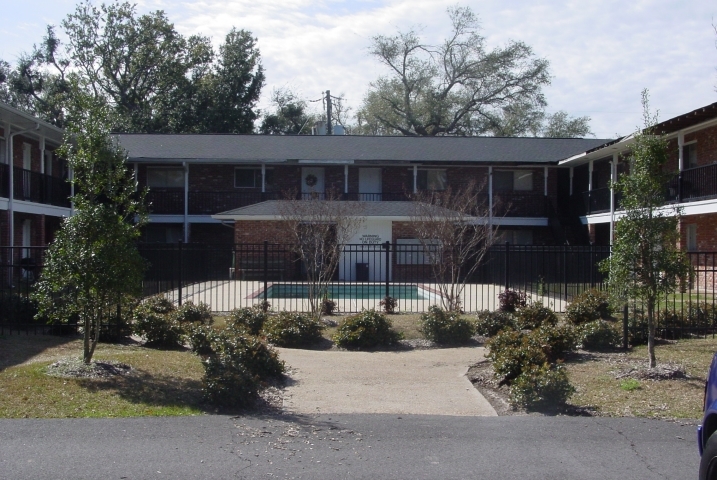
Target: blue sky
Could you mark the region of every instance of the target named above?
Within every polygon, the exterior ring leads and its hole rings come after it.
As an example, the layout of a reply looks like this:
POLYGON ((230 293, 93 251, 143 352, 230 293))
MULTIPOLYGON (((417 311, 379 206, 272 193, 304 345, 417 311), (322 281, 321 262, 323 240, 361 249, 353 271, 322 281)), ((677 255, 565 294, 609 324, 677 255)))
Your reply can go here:
MULTIPOLYGON (((484 0, 462 2, 479 15, 488 46, 499 46, 510 40, 521 40, 532 46, 536 54, 550 60, 553 83, 545 90, 551 111, 566 110, 573 115, 590 115, 596 137, 607 138, 632 132, 640 122, 640 90, 650 89, 652 104, 665 119, 717 101, 717 51, 712 23, 717 23, 717 2, 702 0, 633 0, 629 2, 614 0, 549 1, 545 0, 484 0)), ((418 26, 427 40, 437 42, 447 34, 450 26, 444 9, 456 3, 431 0, 291 0, 279 2, 263 2, 255 0, 221 0, 183 1, 143 0, 137 3, 140 13, 162 8, 181 33, 209 35, 218 45, 232 26, 249 30, 257 37, 267 75, 267 81, 261 106, 268 106, 267 99, 273 87, 290 86, 308 98, 318 98, 324 90, 331 89, 332 94, 344 93, 350 105, 359 106, 369 83, 384 72, 381 66, 366 54, 372 36, 418 26)), ((66 0, 25 0, 5 6, 0 24, 0 58, 13 62, 40 40, 48 23, 58 24, 77 2, 66 0)))

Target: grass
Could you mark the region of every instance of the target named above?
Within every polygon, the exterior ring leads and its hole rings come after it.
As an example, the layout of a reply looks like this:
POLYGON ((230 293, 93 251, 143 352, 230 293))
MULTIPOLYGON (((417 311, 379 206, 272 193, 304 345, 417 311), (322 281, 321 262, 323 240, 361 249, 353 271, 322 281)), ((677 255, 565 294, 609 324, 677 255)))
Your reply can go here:
POLYGON ((0 417, 9 418, 131 417, 144 416, 196 415, 203 412, 201 385, 203 370, 200 359, 186 350, 157 350, 135 345, 121 345, 99 344, 94 356, 95 360, 114 360, 129 364, 135 369, 132 375, 103 379, 76 379, 51 377, 45 374, 45 368, 56 360, 69 356, 80 357, 82 352, 82 340, 59 337, 18 335, 0 338, 0 417))
POLYGON ((656 355, 658 363, 671 363, 683 366, 686 373, 692 378, 655 381, 651 380, 617 379, 612 372, 625 368, 630 365, 647 364, 647 346, 637 346, 627 353, 603 354, 585 354, 569 360, 565 363, 571 383, 576 387, 577 393, 570 399, 569 404, 591 408, 599 414, 611 416, 630 416, 660 418, 701 419, 704 383, 713 355, 717 350, 717 340, 710 337, 706 339, 691 339, 679 340, 673 343, 661 344, 656 347, 656 355))

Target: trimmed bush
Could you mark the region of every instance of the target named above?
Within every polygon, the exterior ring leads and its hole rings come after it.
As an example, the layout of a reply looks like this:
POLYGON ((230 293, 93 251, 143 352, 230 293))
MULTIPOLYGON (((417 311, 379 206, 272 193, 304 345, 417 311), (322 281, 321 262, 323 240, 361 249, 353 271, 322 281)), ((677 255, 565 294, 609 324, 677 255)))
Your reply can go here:
POLYGON ((475 324, 471 321, 461 317, 459 313, 455 312, 446 312, 436 305, 430 307, 428 312, 421 315, 419 329, 425 338, 443 344, 460 344, 467 343, 475 333, 475 324))
POLYGON ((629 311, 628 320, 628 332, 629 344, 632 346, 643 345, 648 343, 648 322, 645 313, 641 310, 634 309, 629 311))
POLYGON ((259 382, 241 365, 233 365, 231 359, 224 355, 210 356, 203 361, 205 373, 202 382, 205 399, 212 404, 232 408, 241 408, 253 405, 257 398, 259 382))
POLYGON ((568 325, 560 326, 544 325, 530 332, 528 337, 532 343, 542 349, 547 358, 548 362, 553 363, 565 357, 565 355, 574 350, 578 342, 578 337, 574 327, 568 325))
POLYGON ((583 349, 590 350, 601 350, 608 349, 620 346, 622 340, 622 336, 614 327, 611 323, 601 320, 596 320, 583 324, 579 329, 579 341, 583 349))
POLYGON ((609 301, 609 296, 607 292, 592 289, 581 293, 567 306, 565 313, 565 318, 571 323, 575 325, 579 325, 597 320, 610 318, 612 311, 609 301))
POLYGON ((519 331, 511 330, 503 330, 489 340, 486 345, 489 350, 488 357, 492 362, 496 377, 501 378, 501 384, 510 383, 526 369, 531 366, 542 365, 549 360, 541 347, 530 341, 529 336, 519 331))
POLYGON ((210 355, 213 351, 213 344, 218 338, 219 334, 215 328, 207 325, 192 325, 187 333, 187 339, 193 353, 200 355, 210 355))
POLYGON ((379 305, 385 313, 390 314, 394 313, 398 306, 398 302, 396 298, 389 296, 385 296, 379 303, 379 305))
POLYGON ((321 314, 326 315, 333 315, 337 310, 337 302, 327 297, 322 299, 321 306, 321 314))
POLYGON ((184 330, 181 324, 176 320, 175 315, 176 310, 173 304, 163 296, 155 296, 146 300, 136 307, 133 313, 133 329, 136 334, 145 338, 148 345, 161 345, 170 347, 175 346, 181 346, 184 330))
POLYGON ((542 303, 538 302, 524 306, 518 309, 515 315, 515 322, 518 329, 535 329, 543 325, 556 325, 558 321, 556 314, 549 308, 545 307, 542 303))
POLYGON ((239 330, 245 330, 253 335, 259 335, 266 321, 268 314, 259 306, 255 306, 251 308, 247 308, 235 309, 230 312, 226 320, 229 327, 239 330))
POLYGON ((187 301, 180 306, 176 311, 174 315, 176 320, 181 323, 189 323, 209 325, 213 324, 213 319, 210 307, 206 304, 202 302, 195 305, 192 301, 187 301))
POLYGON ((295 347, 308 345, 316 343, 322 339, 322 332, 325 326, 317 320, 312 319, 305 315, 295 312, 289 312, 283 311, 277 314, 269 316, 264 324, 263 333, 269 342, 284 347, 295 347))
POLYGON ((336 333, 334 334, 333 339, 337 346, 350 349, 369 348, 381 345, 392 345, 398 342, 401 337, 399 333, 393 330, 391 321, 381 314, 373 310, 368 310, 348 317, 340 324, 336 333))
POLYGON ((526 293, 510 289, 506 289, 498 295, 500 307, 499 306, 500 311, 507 312, 514 312, 518 309, 526 306, 528 298, 526 293))
POLYGON ((494 312, 485 310, 476 314, 475 328, 477 334, 485 336, 494 336, 503 329, 515 329, 515 319, 511 313, 498 311, 494 312))
POLYGON ((561 365, 556 365, 552 368, 547 363, 539 366, 532 365, 519 375, 511 385, 510 394, 512 404, 530 409, 552 406, 560 406, 565 404, 569 397, 575 393, 575 389, 569 382, 565 368, 561 365))

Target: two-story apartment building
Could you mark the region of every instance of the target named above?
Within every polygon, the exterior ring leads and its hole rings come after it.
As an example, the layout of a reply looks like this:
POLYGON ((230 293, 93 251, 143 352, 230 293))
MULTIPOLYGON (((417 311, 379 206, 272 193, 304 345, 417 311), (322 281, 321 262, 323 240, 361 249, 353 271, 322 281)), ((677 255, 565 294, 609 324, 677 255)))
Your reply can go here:
POLYGON ((67 180, 69 174, 67 164, 54 153, 63 141, 63 131, 30 115, 4 104, 0 103, 0 247, 18 247, 0 249, 2 264, 31 265, 38 253, 26 247, 48 245, 60 225, 62 217, 71 215, 71 187, 67 180))
MULTIPOLYGON (((669 203, 682 209, 682 216, 680 221, 681 245, 687 251, 717 251, 717 102, 685 114, 663 121, 655 127, 656 131, 666 135, 671 158, 665 168, 673 176, 664 187, 669 203)), ((559 167, 569 169, 569 185, 571 202, 576 208, 574 212, 588 229, 590 239, 598 244, 609 245, 612 241, 615 223, 620 217, 620 198, 610 187, 610 180, 616 180, 620 175, 629 174, 628 154, 635 137, 627 136, 575 155, 559 162, 559 167)))
POLYGON ((517 244, 562 244, 564 232, 557 226, 561 215, 558 161, 606 143, 599 139, 567 139, 460 137, 280 136, 241 135, 144 135, 120 134, 119 141, 129 154, 129 161, 137 173, 140 185, 150 188, 151 223, 146 232, 147 241, 170 241, 259 243, 268 240, 275 242, 284 238, 277 203, 292 198, 324 198, 328 195, 342 200, 373 204, 366 213, 366 228, 360 235, 379 235, 382 240, 397 241, 402 223, 409 220, 405 204, 416 192, 461 187, 472 180, 482 187, 488 209, 488 221, 499 227, 505 239, 517 244))

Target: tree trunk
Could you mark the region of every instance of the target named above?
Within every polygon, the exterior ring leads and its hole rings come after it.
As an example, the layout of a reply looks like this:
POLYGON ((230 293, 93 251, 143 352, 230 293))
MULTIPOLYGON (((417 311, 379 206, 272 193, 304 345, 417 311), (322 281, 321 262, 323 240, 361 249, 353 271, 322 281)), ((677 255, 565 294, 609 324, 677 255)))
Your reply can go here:
POLYGON ((84 330, 83 353, 83 362, 88 365, 91 361, 92 356, 92 352, 90 347, 91 335, 91 325, 90 318, 85 311, 84 320, 84 330))
POLYGON ((654 316, 655 302, 655 298, 648 298, 647 304, 648 324, 648 343, 649 365, 650 368, 654 368, 656 365, 655 348, 655 331, 656 329, 654 316))

